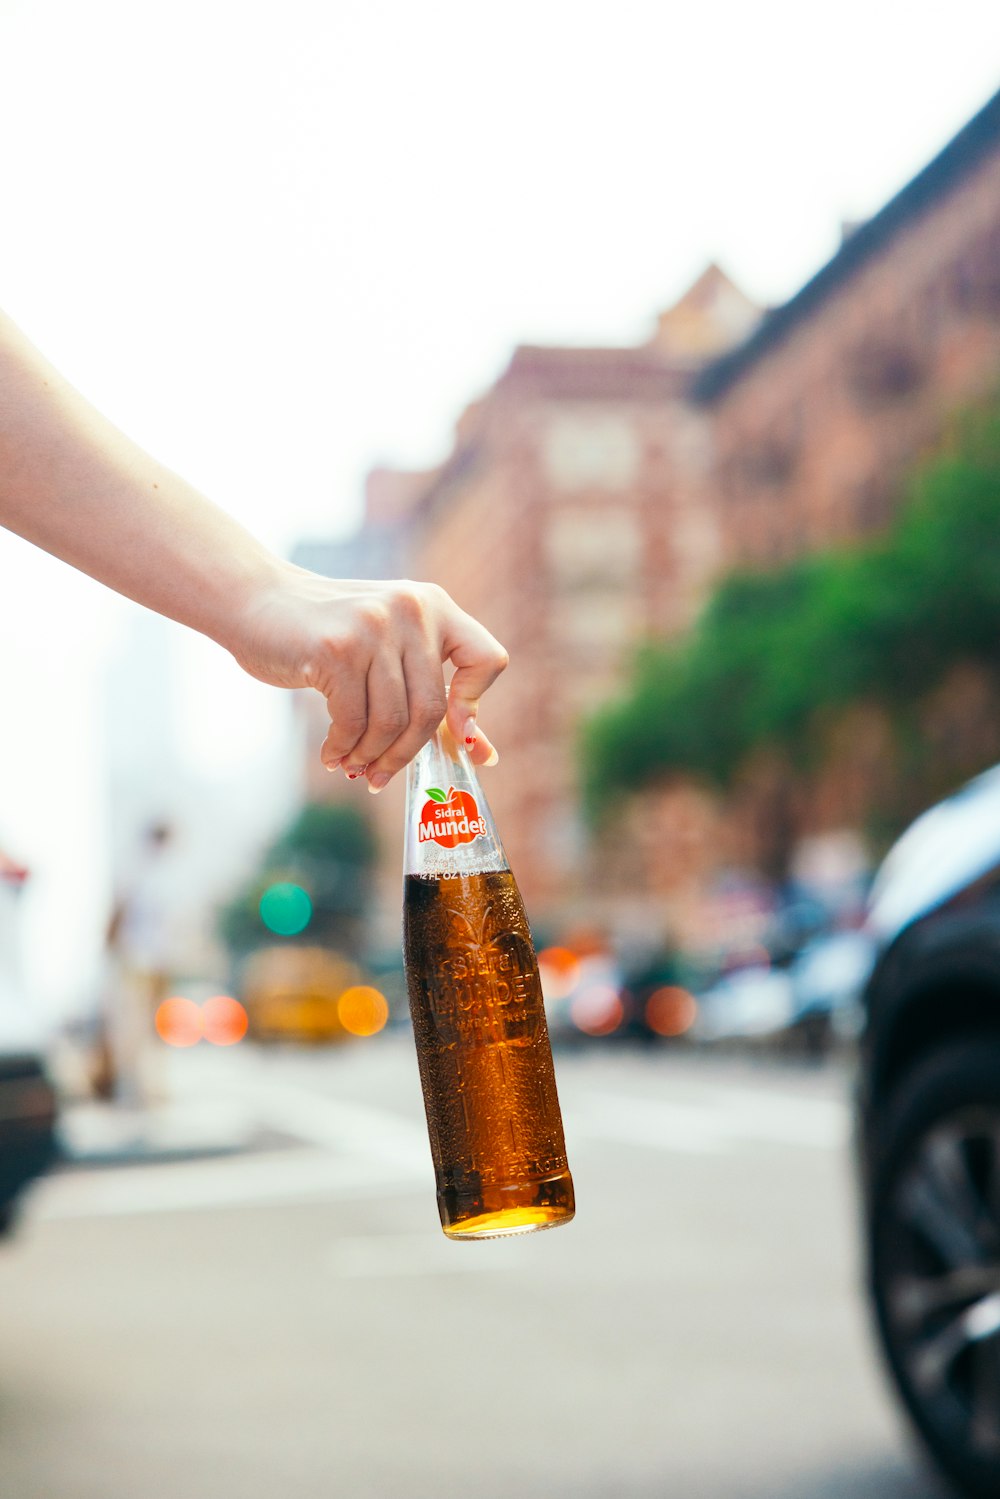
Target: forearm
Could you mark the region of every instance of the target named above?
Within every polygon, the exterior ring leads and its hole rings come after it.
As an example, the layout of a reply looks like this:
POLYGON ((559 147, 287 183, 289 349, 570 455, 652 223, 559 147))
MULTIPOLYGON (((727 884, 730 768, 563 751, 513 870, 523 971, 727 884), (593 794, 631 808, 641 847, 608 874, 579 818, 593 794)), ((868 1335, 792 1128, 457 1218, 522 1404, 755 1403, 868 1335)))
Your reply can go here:
POLYGON ((206 634, 232 649, 233 621, 239 617, 241 600, 249 600, 280 564, 248 532, 179 477, 152 459, 103 418, 46 361, 0 312, 0 524, 134 600, 206 634))
POLYGON ((325 696, 332 724, 322 754, 331 770, 342 764, 353 779, 366 772, 371 790, 378 790, 419 750, 446 712, 442 662, 455 666, 447 708, 453 734, 464 737, 477 763, 490 763, 496 752, 475 724, 479 696, 506 666, 506 652, 490 634, 434 585, 401 581, 338 581, 318 576, 276 558, 231 518, 131 442, 88 404, 0 313, 0 524, 152 610, 188 625, 226 646, 243 668, 261 681, 288 688, 313 687, 325 696))

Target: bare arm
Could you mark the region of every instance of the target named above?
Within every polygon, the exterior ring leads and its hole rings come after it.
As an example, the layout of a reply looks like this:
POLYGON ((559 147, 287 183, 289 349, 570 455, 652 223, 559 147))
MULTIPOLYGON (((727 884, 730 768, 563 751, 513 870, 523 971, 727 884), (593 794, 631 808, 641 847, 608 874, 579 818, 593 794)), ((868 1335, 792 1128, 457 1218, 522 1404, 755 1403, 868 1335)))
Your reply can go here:
POLYGON ((279 560, 237 522, 136 446, 88 404, 0 312, 0 524, 135 601, 202 632, 228 649, 244 669, 262 681, 285 687, 314 687, 325 696, 332 724, 321 754, 328 767, 367 773, 370 788, 377 790, 414 755, 445 715, 442 662, 450 660, 456 669, 446 710, 452 731, 460 738, 474 737, 473 758, 485 764, 496 752, 474 725, 480 695, 506 666, 506 654, 489 633, 433 584, 331 581, 279 560))

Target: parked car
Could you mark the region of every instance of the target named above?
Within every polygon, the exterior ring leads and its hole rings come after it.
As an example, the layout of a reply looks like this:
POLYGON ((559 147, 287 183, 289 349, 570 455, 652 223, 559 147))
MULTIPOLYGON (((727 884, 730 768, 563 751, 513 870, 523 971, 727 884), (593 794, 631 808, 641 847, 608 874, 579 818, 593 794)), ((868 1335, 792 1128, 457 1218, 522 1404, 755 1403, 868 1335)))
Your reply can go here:
POLYGON ((787 973, 768 966, 749 966, 726 975, 698 996, 698 1012, 690 1032, 692 1040, 710 1042, 738 1039, 773 1039, 785 1031, 794 1016, 794 1000, 792 983, 787 973))
POLYGON ((860 1021, 860 999, 875 959, 875 942, 870 932, 846 930, 831 932, 815 938, 805 945, 789 964, 788 971, 793 993, 793 1012, 788 1024, 789 1033, 800 1038, 807 1053, 822 1057, 838 1040, 850 1040, 856 1037, 860 1021))
POLYGON ((0 850, 0 1234, 8 1230, 13 1222, 17 1199, 26 1185, 48 1167, 55 1154, 55 1095, 45 1071, 40 1031, 32 1021, 25 1002, 17 966, 16 920, 19 898, 28 873, 0 850))
POLYGON ((0 1023, 0 1234, 7 1232, 13 1224, 17 1200, 25 1187, 48 1168, 55 1155, 55 1096, 38 1052, 10 1042, 0 1023))
POLYGON ((250 1034, 257 1040, 268 1042, 293 1042, 305 1044, 328 1044, 350 1039, 341 1017, 338 1002, 343 991, 361 981, 361 974, 356 965, 340 954, 324 948, 287 944, 259 948, 244 965, 241 984, 242 996, 249 1018, 250 1034))
POLYGON ((1000 766, 918 819, 890 853, 873 886, 868 923, 880 949, 865 995, 860 1055, 858 1133, 870 1297, 878 1336, 903 1403, 932 1457, 966 1495, 1000 1495, 1000 766))

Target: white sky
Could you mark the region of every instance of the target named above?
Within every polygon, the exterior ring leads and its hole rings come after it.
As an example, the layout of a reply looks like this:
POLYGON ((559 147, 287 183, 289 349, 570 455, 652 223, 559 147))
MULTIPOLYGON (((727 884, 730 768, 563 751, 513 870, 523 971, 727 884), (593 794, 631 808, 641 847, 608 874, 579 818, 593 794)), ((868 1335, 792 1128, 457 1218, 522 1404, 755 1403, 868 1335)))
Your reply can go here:
MULTIPOLYGON (((497 374, 517 341, 630 342, 647 336, 654 316, 714 257, 752 294, 770 303, 787 297, 836 247, 839 219, 869 215, 963 124, 1000 83, 1000 7, 992 0, 849 0, 817 9, 792 0, 678 6, 666 0, 507 0, 507 4, 314 0, 180 0, 155 7, 127 0, 0 0, 0 301, 54 361, 121 426, 282 550, 299 536, 348 531, 357 519, 361 477, 375 460, 422 464, 441 458, 460 408, 497 374)), ((49 870, 50 889, 34 920, 65 919, 74 890, 80 906, 62 955, 38 964, 42 989, 65 988, 104 885, 79 903, 88 850, 101 847, 102 753, 93 706, 109 644, 132 606, 112 605, 96 586, 0 535, 0 839, 49 870)), ((275 742, 276 695, 184 648, 192 675, 187 698, 206 702, 205 743, 233 734, 233 777, 275 742)))

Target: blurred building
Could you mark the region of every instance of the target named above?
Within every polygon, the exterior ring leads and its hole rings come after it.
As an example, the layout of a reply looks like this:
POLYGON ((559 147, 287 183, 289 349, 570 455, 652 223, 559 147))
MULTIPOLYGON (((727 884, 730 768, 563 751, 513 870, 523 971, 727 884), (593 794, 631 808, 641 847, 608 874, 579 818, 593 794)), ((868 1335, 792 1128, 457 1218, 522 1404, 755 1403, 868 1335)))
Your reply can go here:
MULTIPOLYGON (((1000 389, 1000 93, 931 162, 870 220, 847 230, 838 253, 788 302, 769 313, 743 344, 706 366, 691 385, 691 398, 706 419, 712 458, 702 470, 688 469, 688 509, 700 504, 716 519, 722 569, 776 566, 815 549, 875 534, 892 520, 907 469, 946 438, 954 413, 1000 389)), ((783 766, 766 758, 747 768, 738 792, 724 806, 689 785, 675 784, 649 800, 641 816, 629 809, 630 876, 670 907, 674 928, 688 934, 703 920, 705 889, 720 865, 766 865, 768 844, 784 842, 788 830, 776 825, 789 815, 783 766)), ((843 718, 834 755, 810 783, 808 797, 795 808, 795 835, 836 840, 845 829, 861 827, 895 767, 885 714, 860 704, 843 718)), ((960 672, 946 692, 953 733, 974 735, 982 685, 960 672)), ((627 876, 623 863, 609 873, 612 887, 627 876)))
POLYGON ((705 369, 694 385, 693 398, 710 419, 713 451, 709 488, 724 539, 725 563, 775 563, 828 543, 851 539, 881 527, 891 516, 901 476, 918 455, 939 440, 953 410, 995 389, 1000 375, 1000 93, 926 167, 871 219, 849 231, 838 253, 790 301, 770 313, 743 344, 705 369))
MULTIPOLYGON (((874 218, 846 233, 840 251, 789 302, 763 315, 714 265, 658 322, 654 337, 641 348, 519 348, 496 384, 461 416, 450 456, 430 474, 378 471, 370 477, 364 526, 348 545, 307 559, 332 575, 407 575, 440 583, 509 647, 513 667, 489 694, 483 718, 503 751, 503 773, 486 780, 490 799, 533 918, 545 930, 580 921, 663 925, 695 923, 695 893, 723 852, 721 826, 708 800, 690 790, 659 804, 623 809, 629 830, 627 861, 589 855, 576 797, 576 738, 582 718, 615 691, 638 643, 688 630, 714 581, 733 565, 775 565, 808 550, 875 531, 890 519, 902 473, 943 433, 951 411, 993 389, 1000 373, 1000 94, 874 218)), ((399 787, 372 808, 385 830, 387 911, 398 907, 399 787)))

